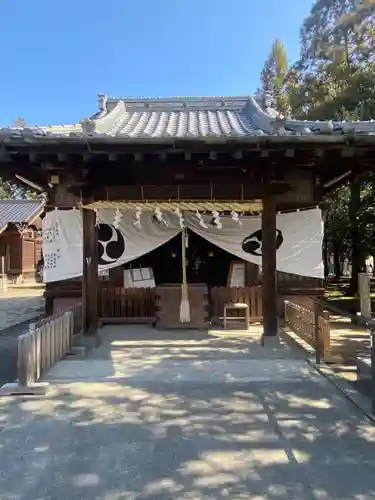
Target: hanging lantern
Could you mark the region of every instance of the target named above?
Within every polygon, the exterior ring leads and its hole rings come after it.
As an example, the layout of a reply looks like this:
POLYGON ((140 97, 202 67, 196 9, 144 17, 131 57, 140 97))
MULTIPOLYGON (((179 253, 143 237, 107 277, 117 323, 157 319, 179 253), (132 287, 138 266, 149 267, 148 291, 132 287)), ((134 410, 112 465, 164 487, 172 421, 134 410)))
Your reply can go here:
POLYGON ((122 214, 120 210, 117 208, 114 216, 113 225, 117 230, 119 226, 122 218, 122 214))

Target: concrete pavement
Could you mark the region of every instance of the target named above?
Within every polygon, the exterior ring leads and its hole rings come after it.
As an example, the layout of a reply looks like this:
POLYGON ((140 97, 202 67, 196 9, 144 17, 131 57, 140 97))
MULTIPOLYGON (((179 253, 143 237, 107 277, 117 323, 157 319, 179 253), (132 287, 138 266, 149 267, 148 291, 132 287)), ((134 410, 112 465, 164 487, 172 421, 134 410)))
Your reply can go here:
POLYGON ((22 322, 32 319, 40 315, 41 310, 43 313, 44 301, 43 295, 44 289, 42 288, 11 288, 4 292, 0 292, 0 331, 22 322))
POLYGON ((306 364, 300 353, 285 346, 270 352, 258 346, 256 336, 192 334, 193 339, 179 333, 165 344, 166 334, 133 328, 125 336, 121 327, 111 327, 102 331, 108 340, 85 361, 63 361, 45 377, 57 384, 51 395, 43 398, 5 398, 0 400, 2 432, 0 442, 0 498, 6 500, 70 500, 207 499, 256 500, 375 500, 375 429, 352 404, 327 381, 306 364))
POLYGON ((28 330, 30 322, 39 317, 44 308, 43 288, 20 288, 10 288, 5 292, 0 292, 0 386, 8 382, 14 381, 17 375, 17 337, 28 330))

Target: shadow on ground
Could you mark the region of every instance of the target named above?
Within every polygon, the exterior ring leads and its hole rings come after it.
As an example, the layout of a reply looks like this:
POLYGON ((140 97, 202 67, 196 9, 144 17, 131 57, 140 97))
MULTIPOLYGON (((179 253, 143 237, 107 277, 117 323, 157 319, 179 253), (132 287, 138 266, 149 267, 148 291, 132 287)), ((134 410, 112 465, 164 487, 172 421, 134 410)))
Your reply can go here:
MULTIPOLYGON (((155 338, 155 352, 146 338, 148 354, 140 347, 128 349, 123 344, 121 359, 133 364, 132 373, 125 382, 91 382, 59 383, 49 398, 12 398, 0 400, 3 417, 0 447, 0 498, 23 500, 50 498, 54 500, 142 500, 217 500, 221 499, 242 500, 373 500, 375 496, 375 428, 330 383, 306 366, 303 376, 292 367, 303 365, 303 360, 280 354, 263 362, 291 364, 291 371, 268 370, 260 376, 262 359, 256 359, 256 347, 247 346, 249 357, 244 359, 243 354, 217 353, 218 358, 210 359, 211 344, 202 352, 189 353, 188 343, 194 350, 194 342, 176 339, 169 347, 155 338), (191 363, 198 367, 201 361, 209 368, 222 369, 206 377, 192 376, 191 363), (235 373, 239 364, 243 371, 235 373)), ((226 339, 217 344, 219 351, 229 344, 236 351, 250 340, 226 339)), ((83 363, 95 363, 101 359, 91 359, 83 363)), ((105 345, 100 351, 105 360, 105 345)))
POLYGON ((41 498, 66 499, 177 499, 263 499, 272 500, 375 499, 374 430, 337 394, 333 395, 324 384, 314 384, 315 394, 313 400, 311 388, 300 382, 285 384, 238 384, 226 386, 219 384, 182 385, 159 384, 123 386, 118 384, 86 385, 78 384, 63 388, 47 402, 27 401, 17 405, 17 417, 8 421, 3 431, 0 453, 0 467, 4 473, 0 481, 0 497, 33 500, 41 498))

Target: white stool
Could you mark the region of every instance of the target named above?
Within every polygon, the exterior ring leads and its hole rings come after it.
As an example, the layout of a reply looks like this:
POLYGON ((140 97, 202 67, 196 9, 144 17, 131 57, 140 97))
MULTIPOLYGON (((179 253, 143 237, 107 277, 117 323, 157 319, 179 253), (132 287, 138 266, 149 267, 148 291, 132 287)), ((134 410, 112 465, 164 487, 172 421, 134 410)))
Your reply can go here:
POLYGON ((245 322, 246 326, 246 330, 248 329, 250 321, 250 317, 249 308, 248 304, 244 303, 227 303, 224 307, 224 329, 228 328, 227 327, 227 321, 230 320, 238 320, 243 319, 245 322), (240 317, 229 316, 228 318, 227 314, 228 310, 244 310, 245 314, 244 316, 240 317))

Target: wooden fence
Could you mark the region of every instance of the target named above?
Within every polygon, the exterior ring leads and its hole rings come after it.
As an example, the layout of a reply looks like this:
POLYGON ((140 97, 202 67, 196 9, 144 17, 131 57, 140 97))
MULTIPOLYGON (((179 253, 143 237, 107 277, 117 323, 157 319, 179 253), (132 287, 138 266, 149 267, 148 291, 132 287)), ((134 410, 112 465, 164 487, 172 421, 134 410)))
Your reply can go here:
POLYGON ((140 320, 146 320, 155 317, 155 288, 132 288, 116 287, 114 288, 102 288, 99 292, 99 316, 102 321, 113 319, 140 320))
MULTIPOLYGON (((222 318, 225 304, 229 302, 240 303, 245 303, 249 305, 250 319, 252 321, 261 321, 263 316, 262 311, 262 286, 253 286, 251 287, 214 287, 211 289, 210 304, 210 313, 212 321, 218 323, 222 318)), ((243 316, 243 311, 233 311, 233 315, 243 316)))
POLYGON ((291 331, 316 350, 318 350, 318 353, 324 360, 329 361, 331 357, 331 350, 330 339, 331 335, 330 328, 330 323, 324 312, 321 310, 312 311, 289 301, 285 301, 284 305, 285 317, 285 326, 289 327, 291 331))
MULTIPOLYGON (((112 287, 99 289, 99 298, 98 303, 100 321, 107 322, 118 322, 147 321, 156 317, 156 300, 157 288, 136 288, 112 287)), ((212 287, 210 295, 210 316, 212 320, 217 322, 223 317, 224 305, 228 302, 243 302, 249 304, 250 318, 253 322, 262 320, 262 290, 261 286, 253 286, 251 287, 240 287, 236 288, 224 287, 212 287)), ((234 314, 239 315, 244 314, 234 310, 234 314)))
POLYGON ((79 304, 69 310, 59 312, 54 315, 41 320, 31 325, 28 333, 18 336, 18 385, 22 387, 26 387, 35 382, 40 378, 44 371, 51 367, 71 350, 74 335, 81 331, 82 308, 79 304))

